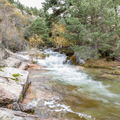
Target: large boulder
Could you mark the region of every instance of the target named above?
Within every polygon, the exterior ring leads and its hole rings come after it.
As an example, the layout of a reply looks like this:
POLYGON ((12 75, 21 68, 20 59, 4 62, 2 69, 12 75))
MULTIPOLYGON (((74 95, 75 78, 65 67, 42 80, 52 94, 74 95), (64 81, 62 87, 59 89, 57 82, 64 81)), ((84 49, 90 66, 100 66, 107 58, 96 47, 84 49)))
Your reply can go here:
POLYGON ((94 49, 91 47, 89 47, 84 50, 78 51, 80 52, 76 51, 74 54, 76 57, 76 63, 80 64, 84 64, 85 63, 85 59, 86 60, 89 58, 94 57, 92 53, 93 53, 94 49))
POLYGON ((21 101, 26 90, 26 88, 28 84, 28 78, 29 72, 27 71, 21 70, 16 68, 4 67, 5 68, 0 68, 0 105, 9 104, 15 102, 21 101))

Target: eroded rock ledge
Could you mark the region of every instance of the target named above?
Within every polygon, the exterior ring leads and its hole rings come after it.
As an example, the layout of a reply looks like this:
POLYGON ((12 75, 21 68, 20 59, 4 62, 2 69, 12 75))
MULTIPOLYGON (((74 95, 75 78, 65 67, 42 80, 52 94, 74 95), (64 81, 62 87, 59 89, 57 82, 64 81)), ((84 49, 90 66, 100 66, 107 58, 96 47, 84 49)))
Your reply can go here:
POLYGON ((33 115, 29 114, 19 111, 15 111, 4 108, 0 108, 0 120, 40 120, 37 115, 33 115))
POLYGON ((29 110, 29 111, 33 109, 32 108, 28 106, 26 106, 20 103, 21 102, 26 91, 26 89, 29 83, 28 76, 29 76, 29 72, 28 71, 24 71, 27 69, 28 65, 27 61, 23 58, 20 57, 6 49, 5 48, 2 44, 1 42, 0 44, 0 108, 0 120, 38 120, 36 116, 25 113, 19 111, 25 111, 25 112, 29 110), (16 110, 18 111, 13 111, 9 109, 12 109, 16 110), (4 108, 2 107, 7 107, 8 109, 4 108))

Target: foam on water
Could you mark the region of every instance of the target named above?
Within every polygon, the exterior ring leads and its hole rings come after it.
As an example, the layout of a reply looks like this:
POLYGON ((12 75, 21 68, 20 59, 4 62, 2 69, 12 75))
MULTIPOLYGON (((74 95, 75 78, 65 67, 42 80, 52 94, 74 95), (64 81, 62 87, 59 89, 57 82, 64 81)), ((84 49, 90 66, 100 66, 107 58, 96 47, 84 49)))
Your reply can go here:
MULTIPOLYGON (((67 64, 63 64, 63 62, 66 58, 66 56, 65 54, 61 54, 57 52, 53 52, 52 50, 48 49, 44 51, 46 53, 44 54, 49 54, 49 57, 47 57, 44 59, 38 59, 38 64, 46 67, 42 69, 46 69, 50 71, 47 72, 42 74, 44 74, 52 76, 51 80, 59 82, 61 84, 77 86, 77 91, 76 89, 70 92, 77 94, 84 93, 82 94, 87 93, 87 97, 94 100, 102 100, 105 104, 108 103, 113 105, 113 104, 119 108, 120 104, 120 95, 111 92, 107 89, 111 86, 108 84, 105 86, 102 81, 96 81, 94 80, 83 71, 79 71, 79 69, 74 67, 74 66, 67 64)), ((91 116, 78 112, 73 111, 70 106, 68 106, 63 103, 57 102, 54 97, 53 100, 51 97, 51 100, 44 100, 44 106, 45 106, 56 112, 67 112, 76 114, 81 117, 83 116, 84 117, 89 119, 93 119, 91 116)), ((33 105, 31 106, 37 107, 42 99, 41 97, 40 99, 34 100, 27 105, 33 105)), ((26 55, 19 55, 18 53, 19 56, 24 58, 28 60, 30 56, 26 55)))
POLYGON ((79 71, 78 68, 76 68, 71 65, 67 64, 63 64, 63 62, 66 58, 66 56, 65 54, 61 54, 53 51, 49 49, 45 50, 45 53, 51 55, 44 60, 38 60, 38 64, 39 64, 46 67, 46 69, 51 70, 48 72, 44 74, 52 75, 54 77, 52 78, 54 81, 58 80, 63 84, 73 85, 76 86, 80 87, 80 90, 78 87, 78 91, 81 90, 85 92, 89 92, 90 95, 94 97, 94 99, 103 100, 105 102, 109 102, 109 100, 110 98, 114 100, 116 98, 117 101, 120 97, 119 95, 111 93, 108 89, 107 91, 107 89, 110 85, 105 86, 101 81, 96 81, 91 79, 86 73, 82 72, 79 71))

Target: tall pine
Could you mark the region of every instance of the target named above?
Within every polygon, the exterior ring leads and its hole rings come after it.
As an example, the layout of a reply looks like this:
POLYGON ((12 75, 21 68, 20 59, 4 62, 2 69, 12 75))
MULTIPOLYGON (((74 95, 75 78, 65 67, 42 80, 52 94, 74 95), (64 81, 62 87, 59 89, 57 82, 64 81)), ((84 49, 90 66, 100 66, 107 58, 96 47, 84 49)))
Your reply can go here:
POLYGON ((95 50, 92 53, 95 58, 97 58, 101 56, 102 55, 107 54, 112 57, 117 57, 120 52, 119 42, 120 40, 119 36, 120 26, 120 17, 118 17, 117 12, 117 8, 119 1, 109 0, 85 0, 68 0, 71 2, 72 6, 70 9, 67 9, 68 13, 69 13, 67 19, 66 17, 67 25, 67 29, 69 32, 64 35, 71 41, 76 41, 76 45, 73 46, 73 49, 76 51, 80 52, 84 50, 89 47, 91 47, 95 50))

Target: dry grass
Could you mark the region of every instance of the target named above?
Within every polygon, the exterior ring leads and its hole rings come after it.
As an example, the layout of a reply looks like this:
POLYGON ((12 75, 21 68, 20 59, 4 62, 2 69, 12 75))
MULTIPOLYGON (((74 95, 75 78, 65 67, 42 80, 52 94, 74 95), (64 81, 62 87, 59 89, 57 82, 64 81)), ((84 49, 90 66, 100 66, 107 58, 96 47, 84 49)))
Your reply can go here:
POLYGON ((119 66, 120 66, 120 62, 116 61, 107 61, 103 59, 93 60, 92 58, 91 60, 87 60, 84 62, 87 62, 83 65, 86 67, 100 68, 114 69, 116 69, 118 65, 119 66))

